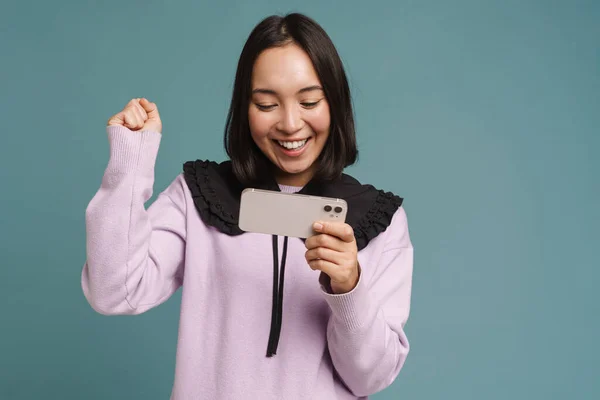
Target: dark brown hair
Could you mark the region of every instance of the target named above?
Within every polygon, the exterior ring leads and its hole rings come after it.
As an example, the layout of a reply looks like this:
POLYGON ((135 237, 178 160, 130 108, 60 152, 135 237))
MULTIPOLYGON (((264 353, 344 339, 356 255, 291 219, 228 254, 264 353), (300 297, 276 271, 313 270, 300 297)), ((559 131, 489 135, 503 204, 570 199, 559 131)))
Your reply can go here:
POLYGON ((331 180, 340 176, 344 168, 354 163, 358 155, 355 133, 354 119, 349 86, 342 62, 332 41, 322 27, 309 17, 298 13, 293 13, 285 16, 270 16, 261 21, 251 32, 242 50, 237 67, 232 97, 225 128, 224 141, 225 150, 232 162, 233 171, 238 179, 245 184, 259 181, 271 171, 271 163, 258 147, 251 137, 248 118, 248 113, 251 97, 251 81, 253 68, 257 58, 264 50, 293 43, 302 48, 309 55, 321 84, 330 108, 330 135, 317 161, 316 179, 331 180))

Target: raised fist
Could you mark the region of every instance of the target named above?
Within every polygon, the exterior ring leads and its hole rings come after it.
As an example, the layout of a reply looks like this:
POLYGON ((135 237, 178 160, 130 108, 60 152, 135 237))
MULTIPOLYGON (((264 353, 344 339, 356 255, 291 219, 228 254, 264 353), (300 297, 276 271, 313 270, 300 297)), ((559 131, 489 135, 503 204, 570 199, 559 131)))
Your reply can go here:
POLYGON ((135 98, 128 103, 123 110, 111 117, 108 121, 108 126, 122 126, 134 131, 146 130, 161 133, 162 129, 162 124, 156 104, 151 102, 144 98, 135 98))

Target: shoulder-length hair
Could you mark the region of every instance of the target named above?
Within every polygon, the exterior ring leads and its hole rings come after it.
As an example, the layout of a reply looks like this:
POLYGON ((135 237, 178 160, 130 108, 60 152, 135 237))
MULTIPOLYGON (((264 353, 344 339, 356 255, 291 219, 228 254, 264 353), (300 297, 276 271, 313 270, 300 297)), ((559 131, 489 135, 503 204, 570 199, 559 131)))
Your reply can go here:
POLYGON ((248 184, 264 180, 264 174, 272 173, 271 164, 255 143, 251 136, 248 117, 252 88, 252 74, 255 61, 264 50, 293 43, 302 48, 310 58, 323 88, 330 110, 330 135, 317 161, 315 179, 330 180, 338 178, 346 167, 353 164, 358 156, 354 119, 349 86, 342 62, 332 41, 323 28, 312 19, 302 14, 293 13, 285 16, 270 16, 261 21, 251 32, 243 48, 238 63, 230 106, 226 122, 224 137, 225 150, 232 162, 233 172, 242 183, 248 184))

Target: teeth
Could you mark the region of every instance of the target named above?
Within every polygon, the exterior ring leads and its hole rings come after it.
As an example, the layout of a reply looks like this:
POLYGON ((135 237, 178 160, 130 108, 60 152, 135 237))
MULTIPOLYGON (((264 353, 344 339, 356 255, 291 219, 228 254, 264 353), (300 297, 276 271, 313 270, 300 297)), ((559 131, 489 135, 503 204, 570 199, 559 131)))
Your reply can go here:
POLYGON ((299 141, 288 141, 286 142, 282 141, 278 141, 278 142, 281 146, 291 150, 300 148, 306 144, 307 140, 306 138, 305 140, 299 141))

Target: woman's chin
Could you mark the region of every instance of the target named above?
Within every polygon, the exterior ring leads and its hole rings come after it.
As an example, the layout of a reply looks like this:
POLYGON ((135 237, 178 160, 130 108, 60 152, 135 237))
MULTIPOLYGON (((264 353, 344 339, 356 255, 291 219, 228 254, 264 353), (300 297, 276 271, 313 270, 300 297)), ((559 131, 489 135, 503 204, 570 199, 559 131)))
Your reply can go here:
POLYGON ((291 165, 288 163, 283 163, 285 164, 280 164, 279 168, 281 176, 294 179, 305 180, 310 180, 312 177, 313 171, 312 165, 309 164, 307 165, 303 163, 293 163, 296 165, 291 165))
POLYGON ((283 168, 281 169, 283 173, 290 175, 301 175, 309 173, 311 169, 309 165, 296 165, 292 166, 286 165, 287 166, 282 166, 283 168))

